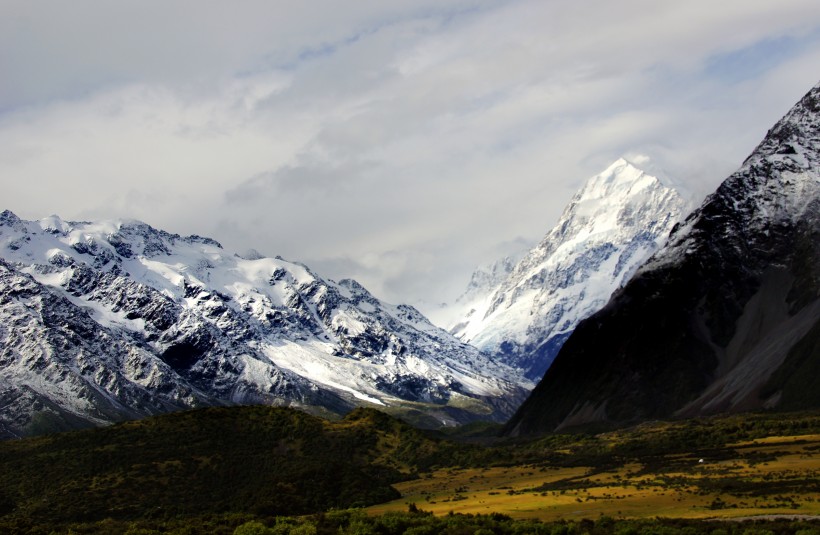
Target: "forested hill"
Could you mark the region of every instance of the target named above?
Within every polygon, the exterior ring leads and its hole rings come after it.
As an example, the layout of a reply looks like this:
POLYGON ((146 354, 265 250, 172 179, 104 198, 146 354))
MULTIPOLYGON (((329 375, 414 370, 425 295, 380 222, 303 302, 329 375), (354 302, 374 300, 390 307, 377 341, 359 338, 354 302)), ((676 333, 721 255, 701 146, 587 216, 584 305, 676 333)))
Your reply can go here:
POLYGON ((355 410, 342 421, 332 422, 290 409, 255 406, 248 407, 212 408, 177 413, 91 430, 57 434, 36 438, 0 442, 0 516, 56 522, 140 518, 148 512, 165 517, 230 512, 241 512, 261 515, 304 514, 342 507, 362 506, 392 499, 398 496, 389 484, 410 477, 417 467, 425 467, 442 447, 456 450, 464 447, 427 438, 423 433, 387 415, 368 409, 355 410))

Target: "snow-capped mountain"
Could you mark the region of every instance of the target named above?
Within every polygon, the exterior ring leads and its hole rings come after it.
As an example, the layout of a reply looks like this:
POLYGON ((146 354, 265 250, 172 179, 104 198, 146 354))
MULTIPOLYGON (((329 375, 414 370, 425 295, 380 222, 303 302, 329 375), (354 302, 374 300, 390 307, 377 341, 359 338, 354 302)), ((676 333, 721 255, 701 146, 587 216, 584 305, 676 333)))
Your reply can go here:
POLYGON ((629 423, 638 420, 768 408, 794 410, 820 407, 820 157, 820 87, 819 83, 778 122, 744 163, 671 234, 667 245, 645 264, 599 313, 579 324, 538 386, 508 425, 509 434, 535 433, 591 422, 629 423))
POLYGON ((9 435, 101 423, 194 406, 217 404, 264 403, 300 406, 320 412, 342 413, 356 405, 369 404, 406 414, 425 414, 426 421, 450 424, 480 418, 504 419, 509 416, 533 384, 515 382, 515 372, 434 326, 411 306, 383 304, 353 280, 326 281, 302 265, 253 253, 237 256, 227 252, 214 240, 197 236, 180 237, 135 221, 68 222, 54 216, 37 221, 25 221, 6 210, 0 218, 0 434, 9 435))
POLYGON ((462 301, 465 305, 463 317, 450 327, 450 332, 460 338, 520 369, 530 379, 540 378, 551 363, 561 346, 579 322, 602 307, 614 291, 630 278, 637 268, 664 243, 671 229, 686 213, 688 205, 675 190, 624 159, 619 159, 601 173, 588 179, 565 209, 558 223, 541 242, 513 267, 508 263, 498 265, 490 274, 496 276, 502 272, 505 276, 497 281, 479 271, 462 301), (491 287, 486 281, 497 282, 491 287))

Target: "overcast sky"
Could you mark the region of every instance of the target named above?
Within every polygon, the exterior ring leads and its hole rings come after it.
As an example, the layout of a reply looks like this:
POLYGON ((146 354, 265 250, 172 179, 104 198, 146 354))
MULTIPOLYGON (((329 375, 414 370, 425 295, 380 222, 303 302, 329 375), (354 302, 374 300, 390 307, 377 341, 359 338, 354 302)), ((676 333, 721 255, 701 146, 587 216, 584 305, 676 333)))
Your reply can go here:
POLYGON ((57 214, 66 219, 135 218, 171 232, 213 236, 231 252, 254 248, 267 255, 305 262, 324 277, 358 279, 377 296, 392 302, 433 303, 452 300, 463 290, 474 267, 537 241, 550 229, 577 187, 620 156, 648 156, 655 166, 702 198, 741 163, 774 123, 820 79, 820 8, 816 0, 594 0, 230 1, 0 1, 0 175, 2 206, 29 220, 57 214))

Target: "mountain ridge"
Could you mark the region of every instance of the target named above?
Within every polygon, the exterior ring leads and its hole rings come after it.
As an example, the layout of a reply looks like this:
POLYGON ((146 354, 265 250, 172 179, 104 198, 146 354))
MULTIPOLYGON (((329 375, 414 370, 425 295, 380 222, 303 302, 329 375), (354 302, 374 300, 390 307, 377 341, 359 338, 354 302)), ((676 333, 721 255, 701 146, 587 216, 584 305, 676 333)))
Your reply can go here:
POLYGON ((6 424, 23 432, 19 423, 41 412, 60 430, 89 415, 91 423, 147 414, 202 405, 248 403, 294 404, 310 410, 342 414, 361 404, 399 409, 431 426, 485 418, 498 420, 507 417, 523 399, 527 388, 512 383, 515 373, 437 328, 411 306, 382 303, 354 280, 332 281, 322 279, 303 264, 251 254, 251 260, 227 253, 217 241, 197 235, 184 237, 159 230, 139 221, 67 222, 55 216, 26 222, 7 210, 0 215, 0 258, 4 258, 0 291, 0 315, 4 325, 27 324, 30 335, 21 340, 13 327, 0 328, 0 372, 5 384, 0 399, 17 399, 15 414, 7 415, 6 424), (162 401, 133 405, 132 400, 149 395, 162 401), (81 410, 69 393, 85 392, 81 410), (60 321, 45 321, 50 316, 62 317, 60 321))

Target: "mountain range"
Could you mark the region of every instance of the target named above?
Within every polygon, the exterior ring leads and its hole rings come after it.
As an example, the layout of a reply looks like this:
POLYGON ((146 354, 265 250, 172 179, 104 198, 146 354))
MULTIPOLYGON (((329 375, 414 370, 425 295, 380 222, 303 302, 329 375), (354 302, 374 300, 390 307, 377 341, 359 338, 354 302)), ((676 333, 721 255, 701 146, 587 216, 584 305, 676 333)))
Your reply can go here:
POLYGON ((106 423, 205 405, 264 404, 296 406, 321 415, 343 414, 359 405, 378 407, 425 426, 453 425, 483 418, 502 422, 513 414, 579 320, 601 307, 609 296, 661 242, 685 205, 671 188, 622 159, 588 181, 570 203, 556 228, 522 259, 506 258, 485 272, 477 272, 464 299, 474 305, 453 336, 437 328, 412 307, 383 303, 353 280, 325 281, 304 265, 249 252, 241 255, 227 253, 213 238, 174 235, 137 221, 70 222, 55 216, 26 222, 8 210, 0 215, 0 375, 1 436, 16 436, 106 423))
POLYGON ((400 413, 422 425, 441 426, 479 419, 506 420, 534 385, 521 380, 515 371, 432 325, 413 307, 382 303, 353 280, 325 281, 304 265, 252 253, 240 256, 226 252, 217 241, 199 236, 181 237, 136 221, 68 222, 55 216, 28 222, 7 211, 0 214, 0 408, 0 435, 8 437, 99 424, 199 406, 259 403, 300 407, 318 414, 342 414, 362 404, 400 413))
POLYGON ((580 425, 616 426, 651 419, 762 409, 800 409, 820 406, 820 86, 815 87, 774 127, 741 167, 684 220, 689 205, 672 187, 622 158, 587 181, 543 240, 520 259, 507 258, 477 273, 458 304, 464 313, 448 332, 435 326, 413 307, 381 302, 354 280, 325 280, 304 265, 255 253, 231 254, 212 238, 172 234, 135 220, 67 221, 55 216, 29 222, 8 211, 0 213, 0 438, 98 425, 203 406, 260 404, 296 407, 318 415, 339 416, 358 406, 376 407, 428 428, 485 420, 506 422, 507 435, 538 434, 580 425))
POLYGON ((820 84, 803 97, 770 131, 738 170, 672 231, 669 240, 601 310, 578 325, 533 393, 506 426, 508 435, 536 434, 579 425, 619 425, 644 420, 763 409, 799 409, 820 407, 820 163, 820 84))

